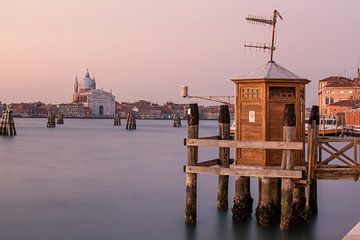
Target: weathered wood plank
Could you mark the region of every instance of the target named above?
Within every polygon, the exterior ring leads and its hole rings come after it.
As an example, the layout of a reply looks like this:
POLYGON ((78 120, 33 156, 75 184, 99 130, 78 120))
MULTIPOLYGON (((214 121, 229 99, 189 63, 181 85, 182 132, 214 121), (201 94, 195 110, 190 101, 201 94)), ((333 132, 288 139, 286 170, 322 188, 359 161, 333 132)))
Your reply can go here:
POLYGON ((303 171, 299 170, 286 170, 264 169, 243 169, 233 168, 231 165, 230 168, 211 167, 195 166, 185 166, 185 172, 188 173, 195 173, 213 175, 218 175, 239 176, 262 177, 277 177, 295 178, 299 179, 303 177, 302 176, 303 171))
MULTIPOLYGON (((259 166, 245 165, 241 165, 235 164, 237 165, 232 165, 231 168, 242 169, 266 169, 281 170, 281 167, 279 166, 259 166)), ((304 170, 304 171, 306 170, 306 166, 294 166, 295 171, 296 170, 301 170, 299 171, 304 170)))
POLYGON ((214 147, 231 147, 235 148, 258 149, 277 149, 298 150, 302 150, 303 148, 303 143, 301 142, 290 142, 268 141, 234 141, 230 140, 196 139, 187 139, 186 143, 188 147, 189 146, 193 146, 214 147))
POLYGON ((314 139, 315 142, 320 143, 337 142, 351 142, 360 143, 360 138, 346 138, 336 137, 330 138, 322 137, 318 137, 314 139))

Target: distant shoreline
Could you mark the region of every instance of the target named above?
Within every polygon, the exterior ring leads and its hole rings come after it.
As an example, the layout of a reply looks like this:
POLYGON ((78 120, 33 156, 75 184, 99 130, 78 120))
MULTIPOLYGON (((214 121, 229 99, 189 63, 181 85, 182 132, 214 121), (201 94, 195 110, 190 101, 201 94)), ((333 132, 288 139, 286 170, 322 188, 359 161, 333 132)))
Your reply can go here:
MULTIPOLYGON (((113 119, 113 117, 63 117, 63 119, 86 119, 91 120, 98 119, 102 119, 106 120, 113 119)), ((47 117, 30 117, 14 116, 15 119, 47 119, 47 117)), ((144 118, 138 118, 135 120, 170 120, 172 121, 173 119, 155 118, 156 119, 144 118)), ((216 121, 219 119, 201 119, 199 120, 208 121, 216 121)), ((126 120, 125 118, 121 118, 121 120, 126 120)), ((182 119, 182 121, 186 121, 186 119, 182 119)))

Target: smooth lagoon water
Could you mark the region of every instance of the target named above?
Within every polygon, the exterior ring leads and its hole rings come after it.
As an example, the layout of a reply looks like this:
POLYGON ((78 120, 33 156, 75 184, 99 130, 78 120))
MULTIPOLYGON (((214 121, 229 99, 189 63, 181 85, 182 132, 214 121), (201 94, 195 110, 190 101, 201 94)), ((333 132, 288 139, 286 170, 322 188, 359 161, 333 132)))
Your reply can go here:
MULTIPOLYGON (((319 215, 308 224, 295 226, 287 233, 281 232, 278 226, 268 229, 258 226, 254 214, 250 220, 244 224, 233 224, 230 210, 224 213, 216 210, 216 200, 217 178, 213 176, 198 176, 198 222, 195 227, 184 225, 185 177, 182 168, 186 160, 186 149, 183 145, 183 139, 186 135, 186 126, 173 129, 171 121, 137 121, 138 130, 134 131, 127 131, 124 126, 113 127, 113 120, 85 120, 65 119, 65 124, 52 129, 46 128, 46 119, 15 119, 18 135, 11 138, 0 136, 0 240, 61 240, 150 239, 163 240, 204 239, 208 240, 217 239, 341 239, 360 219, 360 183, 352 181, 318 181, 319 215)), ((217 135, 217 123, 213 121, 201 121, 200 126, 200 136, 217 135)), ((206 148, 200 150, 200 160, 214 159, 217 155, 217 150, 206 148)), ((257 180, 253 178, 251 184, 255 210, 257 202, 257 180)), ((231 177, 230 198, 232 202, 234 185, 231 177)))

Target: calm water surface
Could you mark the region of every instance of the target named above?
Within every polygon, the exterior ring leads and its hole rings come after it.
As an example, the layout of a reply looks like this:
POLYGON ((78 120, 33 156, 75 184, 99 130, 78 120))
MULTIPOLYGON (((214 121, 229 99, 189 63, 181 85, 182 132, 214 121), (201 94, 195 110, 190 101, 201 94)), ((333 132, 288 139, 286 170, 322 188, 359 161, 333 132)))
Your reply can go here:
MULTIPOLYGON (((198 222, 196 227, 188 227, 183 223, 184 209, 185 177, 182 170, 186 157, 186 150, 183 144, 183 139, 186 135, 186 128, 171 128, 171 121, 137 121, 137 131, 128 131, 122 127, 114 127, 111 120, 79 120, 65 119, 65 124, 54 129, 46 129, 46 119, 15 119, 17 126, 18 136, 12 138, 0 137, 0 240, 53 240, 82 239, 86 240, 99 239, 236 239, 341 239, 360 219, 360 183, 352 181, 321 181, 318 187, 319 197, 319 214, 310 224, 297 226, 287 233, 282 233, 277 226, 270 229, 259 227, 254 216, 247 223, 239 225, 232 223, 231 212, 221 213, 216 210, 216 199, 217 177, 199 176, 198 183, 198 222)), ((201 122, 200 135, 204 136, 217 135, 217 122, 201 122)), ((217 155, 216 150, 206 149, 200 151, 200 160, 214 159, 217 155)), ((251 184, 255 207, 257 200, 257 181, 253 178, 251 184)), ((233 178, 230 187, 230 200, 233 196, 233 178)))

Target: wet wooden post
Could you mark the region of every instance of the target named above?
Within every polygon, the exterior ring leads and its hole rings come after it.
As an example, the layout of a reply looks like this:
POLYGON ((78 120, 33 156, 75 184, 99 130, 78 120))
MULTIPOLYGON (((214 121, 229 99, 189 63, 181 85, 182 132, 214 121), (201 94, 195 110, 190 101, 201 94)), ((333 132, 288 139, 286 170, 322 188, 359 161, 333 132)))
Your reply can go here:
POLYGON ((9 136, 15 136, 16 134, 16 130, 15 125, 12 114, 12 110, 8 107, 7 109, 3 111, 0 123, 0 135, 9 136))
POLYGON ((271 197, 271 201, 273 202, 275 210, 275 215, 277 220, 280 219, 281 211, 281 178, 270 178, 270 183, 271 193, 270 191, 271 197))
POLYGON ((47 126, 49 128, 55 128, 56 124, 55 123, 55 117, 54 112, 49 111, 48 113, 48 117, 47 126))
POLYGON ((132 130, 136 130, 136 123, 135 112, 132 112, 131 117, 132 115, 132 122, 131 120, 132 124, 132 130))
POLYGON ((128 112, 127 114, 127 118, 126 129, 131 130, 136 130, 136 124, 135 113, 133 112, 128 112))
POLYGON ((128 112, 126 118, 126 129, 129 129, 130 125, 130 112, 128 112))
MULTIPOLYGON (((219 122, 219 140, 230 140, 230 114, 228 105, 220 105, 219 122)), ((219 175, 218 183, 217 200, 217 205, 218 209, 223 210, 228 210, 228 194, 229 176, 225 176, 219 175)), ((230 148, 219 147, 219 163, 220 167, 225 168, 229 168, 230 148)))
POLYGON ((295 185, 293 189, 293 194, 292 213, 292 217, 291 221, 293 224, 297 223, 302 222, 305 220, 303 216, 303 211, 304 213, 306 199, 305 196, 305 190, 303 185, 295 185))
POLYGON ((251 215, 253 211, 252 207, 253 203, 253 200, 251 196, 250 189, 250 177, 246 177, 241 176, 237 177, 236 176, 235 185, 235 194, 233 203, 233 207, 232 211, 233 215, 233 221, 236 222, 243 222, 248 219, 251 215))
POLYGON ((181 127, 181 118, 179 113, 177 113, 173 115, 173 127, 181 127))
POLYGON ((117 112, 114 116, 114 126, 120 126, 121 124, 121 120, 119 112, 118 114, 117 112))
MULTIPOLYGON (((197 209, 196 211, 197 199, 197 173, 186 173, 186 198, 185 219, 185 223, 192 224, 196 223, 196 217, 197 209)), ((194 139, 198 138, 199 134, 199 113, 197 104, 189 104, 187 116, 188 120, 188 139, 194 139)), ((198 162, 198 146, 187 146, 187 166, 196 166, 198 162)))
MULTIPOLYGON (((291 178, 282 178, 281 207, 281 217, 280 228, 283 230, 288 230, 289 228, 292 217, 293 181, 291 178)), ((296 126, 295 105, 293 104, 286 104, 285 106, 283 126, 283 142, 292 142, 296 141, 296 126)), ((283 150, 281 168, 283 170, 294 170, 294 150, 283 150)))
POLYGON ((315 140, 317 136, 318 138, 319 132, 319 125, 320 121, 319 114, 319 106, 313 106, 311 112, 309 120, 309 124, 308 129, 311 131, 308 131, 308 168, 307 175, 308 173, 307 182, 306 196, 305 213, 304 215, 307 220, 311 218, 312 216, 316 215, 318 210, 317 205, 317 182, 315 172, 314 172, 317 159, 317 146, 315 140))
POLYGON ((278 220, 276 209, 276 206, 273 200, 271 193, 272 191, 271 186, 271 182, 269 177, 260 177, 259 180, 259 198, 258 205, 256 209, 256 217, 259 224, 263 226, 268 227, 274 225, 278 220))
POLYGON ((63 116, 62 113, 58 112, 56 120, 56 124, 64 124, 63 116))

